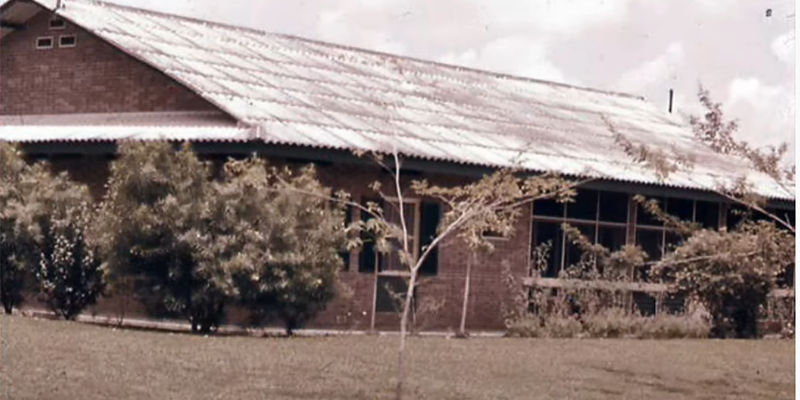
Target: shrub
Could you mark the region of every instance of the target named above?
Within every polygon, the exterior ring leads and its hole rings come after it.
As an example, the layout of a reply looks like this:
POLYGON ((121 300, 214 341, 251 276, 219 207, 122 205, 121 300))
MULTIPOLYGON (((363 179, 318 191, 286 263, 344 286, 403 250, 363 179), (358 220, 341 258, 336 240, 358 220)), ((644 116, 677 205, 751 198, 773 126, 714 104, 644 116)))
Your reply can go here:
POLYGON ((711 325, 709 321, 695 314, 675 315, 667 315, 661 314, 657 316, 644 318, 639 331, 635 336, 646 339, 666 339, 689 338, 707 338, 711 330, 711 325))
POLYGON ((698 314, 670 315, 660 315, 653 317, 644 317, 621 308, 612 308, 582 316, 580 320, 575 317, 561 314, 532 315, 513 321, 507 325, 506 336, 511 337, 536 338, 572 338, 579 337, 602 338, 631 338, 654 339, 697 338, 708 337, 711 327, 707 319, 698 314))
POLYGON ((85 231, 89 223, 89 214, 86 206, 69 209, 62 216, 54 216, 43 233, 39 265, 34 274, 38 285, 40 298, 50 307, 53 312, 69 320, 73 319, 87 307, 96 303, 104 288, 104 269, 92 245, 87 242, 85 231))
POLYGON ((642 330, 646 318, 637 315, 620 308, 604 309, 599 312, 586 316, 583 320, 585 329, 588 336, 596 338, 617 338, 635 335, 642 330))
POLYGON ((220 325, 224 317, 224 304, 235 294, 230 271, 230 264, 236 253, 239 238, 230 235, 230 222, 211 214, 210 204, 216 197, 215 187, 211 184, 209 166, 197 158, 187 144, 177 153, 171 144, 165 142, 121 143, 118 159, 112 164, 107 196, 103 201, 101 223, 95 232, 109 261, 112 284, 119 284, 124 277, 133 278, 136 283, 135 290, 152 316, 181 316, 188 319, 194 332, 208 333, 220 325))
POLYGON ((769 293, 774 288, 778 274, 794 263, 795 240, 793 235, 767 222, 747 222, 740 225, 733 232, 722 232, 703 230, 694 234, 684 244, 668 255, 654 271, 676 285, 683 293, 696 296, 712 316, 713 326, 712 334, 716 337, 731 337, 750 338, 759 336, 758 324, 759 310, 765 307, 769 293))
POLYGON ((234 277, 242 305, 251 312, 254 320, 258 324, 274 319, 280 321, 290 335, 323 309, 335 297, 342 260, 339 253, 345 242, 344 212, 342 208, 328 200, 331 196, 330 190, 319 185, 314 167, 306 167, 297 172, 286 169, 267 169, 263 160, 251 159, 244 161, 234 161, 226 165, 226 176, 215 207, 239 222, 232 231, 236 235, 247 239, 235 258, 234 277))
POLYGON ((22 291, 25 285, 26 272, 35 264, 36 255, 35 232, 33 224, 32 201, 36 200, 30 194, 32 188, 35 184, 35 180, 31 178, 38 173, 46 172, 43 164, 32 166, 27 165, 17 147, 6 142, 0 142, 0 300, 6 313, 10 315, 13 309, 23 303, 22 291))

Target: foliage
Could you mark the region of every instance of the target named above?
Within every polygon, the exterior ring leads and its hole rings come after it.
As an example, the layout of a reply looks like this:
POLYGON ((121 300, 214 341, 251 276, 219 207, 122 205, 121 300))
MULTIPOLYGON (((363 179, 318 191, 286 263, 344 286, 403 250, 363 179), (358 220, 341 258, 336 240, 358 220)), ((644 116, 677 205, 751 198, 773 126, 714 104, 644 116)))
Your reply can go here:
POLYGON ((225 252, 229 239, 219 233, 224 229, 210 213, 209 204, 216 194, 211 183, 208 165, 197 158, 188 145, 176 152, 170 143, 163 142, 121 143, 118 158, 112 163, 107 195, 102 206, 102 219, 95 233, 109 262, 112 285, 122 280, 125 276, 134 278, 137 290, 151 316, 178 315, 188 318, 194 331, 209 332, 220 324, 224 316, 224 305, 235 292, 228 265, 231 252, 225 252))
POLYGON ((671 315, 661 314, 656 316, 646 317, 629 312, 622 308, 608 308, 597 312, 582 316, 580 319, 573 315, 548 314, 538 315, 529 315, 513 322, 507 327, 506 336, 522 338, 622 338, 661 339, 696 338, 704 338, 708 336, 711 326, 709 322, 696 314, 671 315))
POLYGON ((713 317, 714 335, 720 337, 757 337, 759 309, 766 304, 767 297, 774 287, 778 274, 794 262, 795 239, 793 235, 769 222, 747 222, 731 233, 703 230, 692 236, 659 264, 654 271, 674 283, 679 290, 698 297, 713 317))
POLYGON ((242 304, 251 311, 257 322, 272 318, 280 319, 289 334, 301 327, 328 304, 336 294, 339 285, 338 274, 343 264, 338 252, 345 244, 344 208, 337 202, 330 203, 331 191, 319 183, 313 165, 296 172, 286 168, 267 168, 265 162, 256 158, 244 161, 231 161, 226 165, 224 182, 219 184, 218 196, 211 207, 234 237, 243 237, 232 256, 236 285, 241 295, 242 304), (302 193, 313 193, 317 195, 307 196, 302 193))
POLYGON ((711 329, 711 325, 708 320, 697 314, 672 315, 664 314, 660 314, 653 317, 640 317, 644 319, 640 332, 636 334, 636 337, 644 339, 675 339, 679 338, 700 339, 709 337, 711 329))
POLYGON ((87 307, 94 304, 103 292, 105 284, 104 268, 93 245, 89 243, 85 233, 91 222, 91 216, 88 203, 69 208, 60 213, 50 216, 43 233, 40 248, 41 254, 38 267, 35 271, 34 275, 39 288, 39 296, 50 307, 52 311, 66 319, 73 319, 87 307))
MULTIPOLYGON (((4 183, 0 188, 0 203, 2 215, 0 222, 0 266, 2 270, 2 301, 7 314, 22 301, 21 292, 24 285, 24 278, 29 272, 36 271, 37 282, 49 304, 60 311, 62 315, 72 317, 87 305, 93 303, 97 296, 96 291, 102 287, 102 273, 97 262, 91 256, 92 262, 86 265, 81 260, 67 269, 48 269, 61 271, 58 277, 51 274, 40 275, 44 266, 53 267, 53 256, 63 249, 63 240, 59 242, 60 249, 56 251, 56 237, 69 236, 68 231, 82 231, 89 223, 89 204, 91 200, 86 186, 72 182, 66 173, 53 175, 47 163, 27 164, 16 147, 4 142, 0 144, 0 179, 4 183), (74 273, 84 274, 99 275, 97 281, 93 278, 84 282, 72 280, 68 276, 74 273)), ((81 235, 78 247, 83 248, 86 239, 81 235)), ((66 259, 60 258, 57 264, 66 267, 66 259)))
POLYGON ((22 290, 25 283, 25 271, 30 269, 32 262, 35 258, 35 245, 30 220, 29 203, 32 199, 30 195, 32 169, 45 169, 43 165, 30 166, 24 161, 20 152, 15 145, 4 142, 0 142, 0 207, 0 300, 6 313, 10 314, 13 308, 19 306, 23 301, 22 290))

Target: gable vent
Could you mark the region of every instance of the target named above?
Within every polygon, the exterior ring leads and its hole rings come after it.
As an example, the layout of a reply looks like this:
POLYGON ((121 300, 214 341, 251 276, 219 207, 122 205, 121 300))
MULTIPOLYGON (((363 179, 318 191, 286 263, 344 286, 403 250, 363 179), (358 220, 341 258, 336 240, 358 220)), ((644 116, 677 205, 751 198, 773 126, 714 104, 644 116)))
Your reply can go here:
POLYGON ((66 48, 75 47, 77 43, 77 39, 75 35, 63 35, 59 37, 59 47, 62 48, 66 48))
POLYGON ((66 28, 66 22, 64 19, 60 18, 54 18, 49 21, 49 29, 52 30, 62 30, 66 28))

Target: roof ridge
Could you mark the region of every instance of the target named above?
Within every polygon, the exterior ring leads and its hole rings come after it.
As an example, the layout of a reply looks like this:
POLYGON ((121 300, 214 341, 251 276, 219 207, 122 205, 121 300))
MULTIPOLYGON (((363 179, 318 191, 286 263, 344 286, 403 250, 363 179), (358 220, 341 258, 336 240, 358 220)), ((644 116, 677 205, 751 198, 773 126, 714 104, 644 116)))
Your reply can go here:
MULTIPOLYGON (((380 51, 304 37, 292 34, 270 32, 260 29, 208 20, 120 4, 104 0, 66 0, 63 4, 68 7, 68 3, 83 3, 110 7, 163 17, 173 18, 230 29, 241 30, 268 36, 274 36, 337 48, 343 50, 369 54, 378 56, 405 60, 442 67, 454 70, 489 75, 495 78, 548 85, 637 100, 645 101, 644 96, 610 90, 606 90, 553 81, 522 76, 476 68, 446 63, 409 56, 389 53, 380 51)), ((40 0, 35 0, 41 4, 40 0)))

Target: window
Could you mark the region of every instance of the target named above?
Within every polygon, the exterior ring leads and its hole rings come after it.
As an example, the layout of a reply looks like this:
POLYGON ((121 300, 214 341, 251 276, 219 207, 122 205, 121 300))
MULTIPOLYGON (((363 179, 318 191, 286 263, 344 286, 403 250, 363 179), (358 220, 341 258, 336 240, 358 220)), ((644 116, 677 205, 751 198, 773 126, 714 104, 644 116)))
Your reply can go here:
MULTIPOLYGON (((683 242, 684 238, 665 226, 662 222, 648 212, 644 206, 637 204, 635 227, 635 244, 641 247, 648 256, 648 261, 658 261, 667 253, 673 250, 683 242)), ((718 228, 720 204, 716 203, 675 198, 662 198, 655 199, 661 209, 670 215, 686 222, 695 222, 706 228, 718 228)), ((646 282, 650 279, 648 267, 636 274, 638 279, 646 282)))
MULTIPOLYGON (((409 248, 414 258, 420 257, 433 240, 436 234, 440 218, 440 207, 438 203, 423 201, 416 199, 405 199, 403 206, 403 215, 408 233, 409 248)), ((362 239, 363 245, 359 255, 359 272, 370 273, 376 272, 395 275, 408 273, 408 266, 401 263, 399 250, 403 248, 402 237, 389 240, 394 250, 386 254, 380 254, 375 251, 374 240, 369 234, 362 232, 362 239)), ((386 220, 400 226, 400 208, 397 201, 384 202, 379 199, 364 199, 361 203, 373 202, 382 207, 386 220)), ((435 247, 428 254, 419 271, 420 275, 435 275, 438 271, 438 251, 435 247)), ((367 213, 362 211, 362 220, 367 221, 373 217, 367 213)))
POLYGON ((686 299, 684 295, 680 294, 669 294, 663 298, 663 309, 669 314, 675 315, 682 314, 685 310, 686 299))
POLYGON ((59 47, 62 48, 66 48, 75 47, 76 45, 76 36, 72 35, 63 35, 59 37, 59 47))
POLYGON ((720 203, 715 203, 703 201, 697 201, 695 211, 695 222, 699 223, 703 228, 710 229, 719 229, 720 211, 720 203))
MULTIPOLYGON (((408 246, 411 252, 411 256, 415 259, 419 256, 419 236, 420 204, 418 200, 405 200, 403 206, 402 215, 405 220, 405 224, 407 231, 408 246)), ((385 258, 385 262, 380 267, 380 271, 407 271, 409 266, 402 264, 400 257, 400 252, 403 248, 403 238, 399 237, 390 239, 393 249, 385 258)), ((384 214, 387 222, 397 225, 398 227, 402 226, 401 221, 401 214, 399 205, 396 200, 392 200, 384 210, 384 214)))
POLYGON ((401 309, 402 301, 408 289, 408 284, 405 277, 393 276, 379 276, 377 280, 377 294, 375 306, 376 312, 399 312, 401 309))
POLYGON ((629 196, 625 193, 605 192, 590 190, 579 190, 574 202, 562 204, 552 200, 541 200, 533 203, 533 221, 532 239, 534 248, 549 242, 550 250, 545 265, 537 266, 540 270, 541 276, 549 278, 557 277, 562 269, 578 262, 582 256, 581 249, 571 243, 561 225, 566 223, 576 228, 593 243, 599 243, 613 251, 623 247, 627 239, 627 229, 629 196))
POLYGON ((633 292, 632 297, 634 305, 637 311, 643 316, 651 316, 655 315, 656 311, 656 301, 655 297, 644 292, 633 292))
POLYGON ((60 18, 54 18, 49 21, 49 29, 52 30, 62 30, 66 28, 66 22, 64 19, 60 18))
POLYGON ((53 47, 53 37, 40 37, 36 39, 36 49, 52 49, 53 47))

